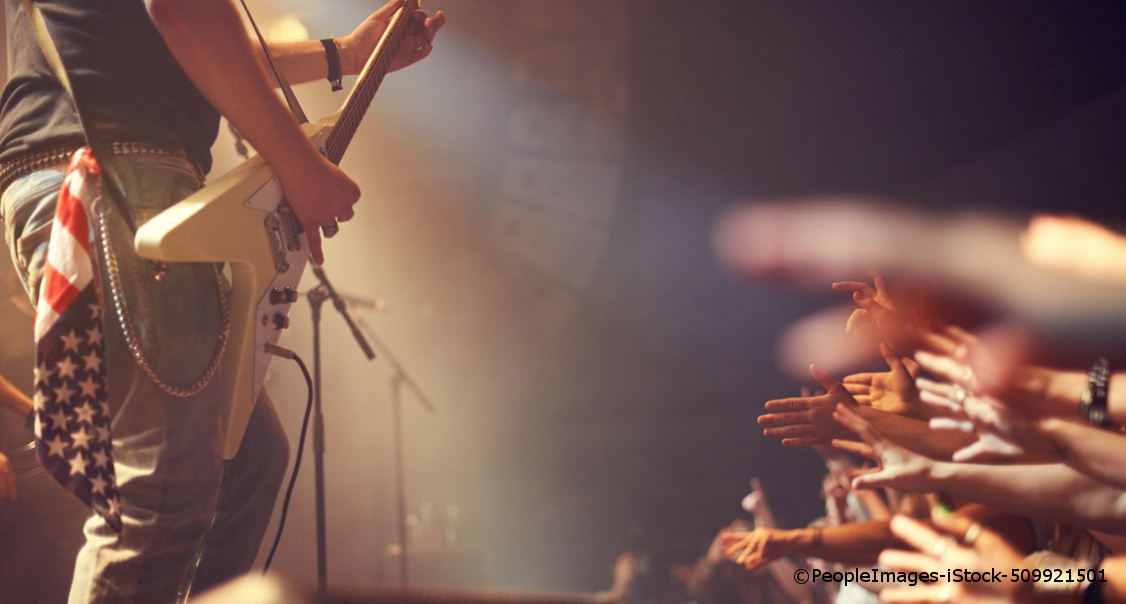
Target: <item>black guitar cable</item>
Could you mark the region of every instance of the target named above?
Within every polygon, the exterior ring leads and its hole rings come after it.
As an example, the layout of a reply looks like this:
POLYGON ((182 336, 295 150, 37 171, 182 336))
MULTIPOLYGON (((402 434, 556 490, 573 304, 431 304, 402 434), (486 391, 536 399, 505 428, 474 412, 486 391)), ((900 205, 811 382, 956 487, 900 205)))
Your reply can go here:
POLYGON ((313 380, 304 362, 295 352, 278 346, 266 344, 266 351, 275 355, 294 360, 300 368, 307 383, 308 391, 308 399, 300 433, 294 465, 283 503, 275 536, 264 564, 263 573, 268 571, 281 539, 285 524, 292 495, 300 467, 313 403, 313 380))

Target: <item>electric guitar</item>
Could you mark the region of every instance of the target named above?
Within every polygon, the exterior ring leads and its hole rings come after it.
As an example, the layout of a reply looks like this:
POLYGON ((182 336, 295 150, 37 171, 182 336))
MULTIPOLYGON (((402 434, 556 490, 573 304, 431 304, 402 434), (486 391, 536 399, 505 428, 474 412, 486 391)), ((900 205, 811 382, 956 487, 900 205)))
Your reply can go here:
MULTIPOLYGON (((309 258, 308 241, 297 219, 284 198, 277 174, 257 155, 155 217, 138 229, 134 242, 137 255, 152 261, 226 263, 231 267, 230 332, 222 367, 222 384, 224 399, 225 459, 231 459, 236 455, 273 354, 267 351, 279 339, 281 330, 288 326, 288 312, 298 297, 297 287, 309 258)), ((302 126, 304 132, 332 163, 338 164, 379 88, 412 23, 420 0, 408 0, 394 15, 340 111, 302 126)))

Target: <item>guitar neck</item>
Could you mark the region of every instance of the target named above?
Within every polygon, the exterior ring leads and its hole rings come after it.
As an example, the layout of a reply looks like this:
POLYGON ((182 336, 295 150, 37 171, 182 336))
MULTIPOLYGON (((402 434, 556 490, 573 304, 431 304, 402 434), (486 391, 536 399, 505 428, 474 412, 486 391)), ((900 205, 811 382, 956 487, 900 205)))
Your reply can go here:
POLYGON ((374 51, 367 61, 346 101, 335 126, 325 142, 326 156, 332 163, 339 164, 380 86, 411 27, 414 13, 419 7, 419 0, 408 0, 394 15, 374 51))

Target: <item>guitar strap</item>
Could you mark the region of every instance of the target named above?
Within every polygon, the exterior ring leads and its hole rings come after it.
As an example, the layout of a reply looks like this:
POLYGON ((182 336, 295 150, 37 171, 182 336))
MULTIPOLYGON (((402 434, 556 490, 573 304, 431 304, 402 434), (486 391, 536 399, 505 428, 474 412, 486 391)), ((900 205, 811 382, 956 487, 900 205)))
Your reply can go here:
MULTIPOLYGON (((104 142, 97 137, 92 124, 77 99, 57 49, 51 37, 42 13, 32 0, 23 0, 25 11, 36 39, 44 56, 62 86, 71 97, 82 130, 94 157, 101 161, 109 162, 113 155, 104 142)), ((124 191, 110 169, 104 169, 101 173, 103 184, 102 189, 103 197, 108 197, 122 216, 131 232, 136 232, 136 227, 132 213, 125 201, 124 191)))
POLYGON ((255 21, 245 1, 246 0, 239 0, 242 6, 261 46, 268 64, 278 82, 288 106, 299 124, 304 124, 310 122, 309 121, 286 78, 283 73, 278 70, 274 62, 268 46, 255 21))

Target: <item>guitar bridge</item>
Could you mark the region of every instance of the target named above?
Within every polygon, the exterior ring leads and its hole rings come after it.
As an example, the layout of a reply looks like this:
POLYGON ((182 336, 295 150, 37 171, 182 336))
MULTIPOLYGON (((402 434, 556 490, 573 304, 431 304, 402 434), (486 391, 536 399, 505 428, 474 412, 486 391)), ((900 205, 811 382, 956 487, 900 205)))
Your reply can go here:
POLYGON ((287 244, 284 232, 285 228, 282 220, 276 215, 270 214, 265 217, 265 225, 273 256, 275 266, 277 273, 285 273, 289 271, 290 266, 287 259, 287 244))

